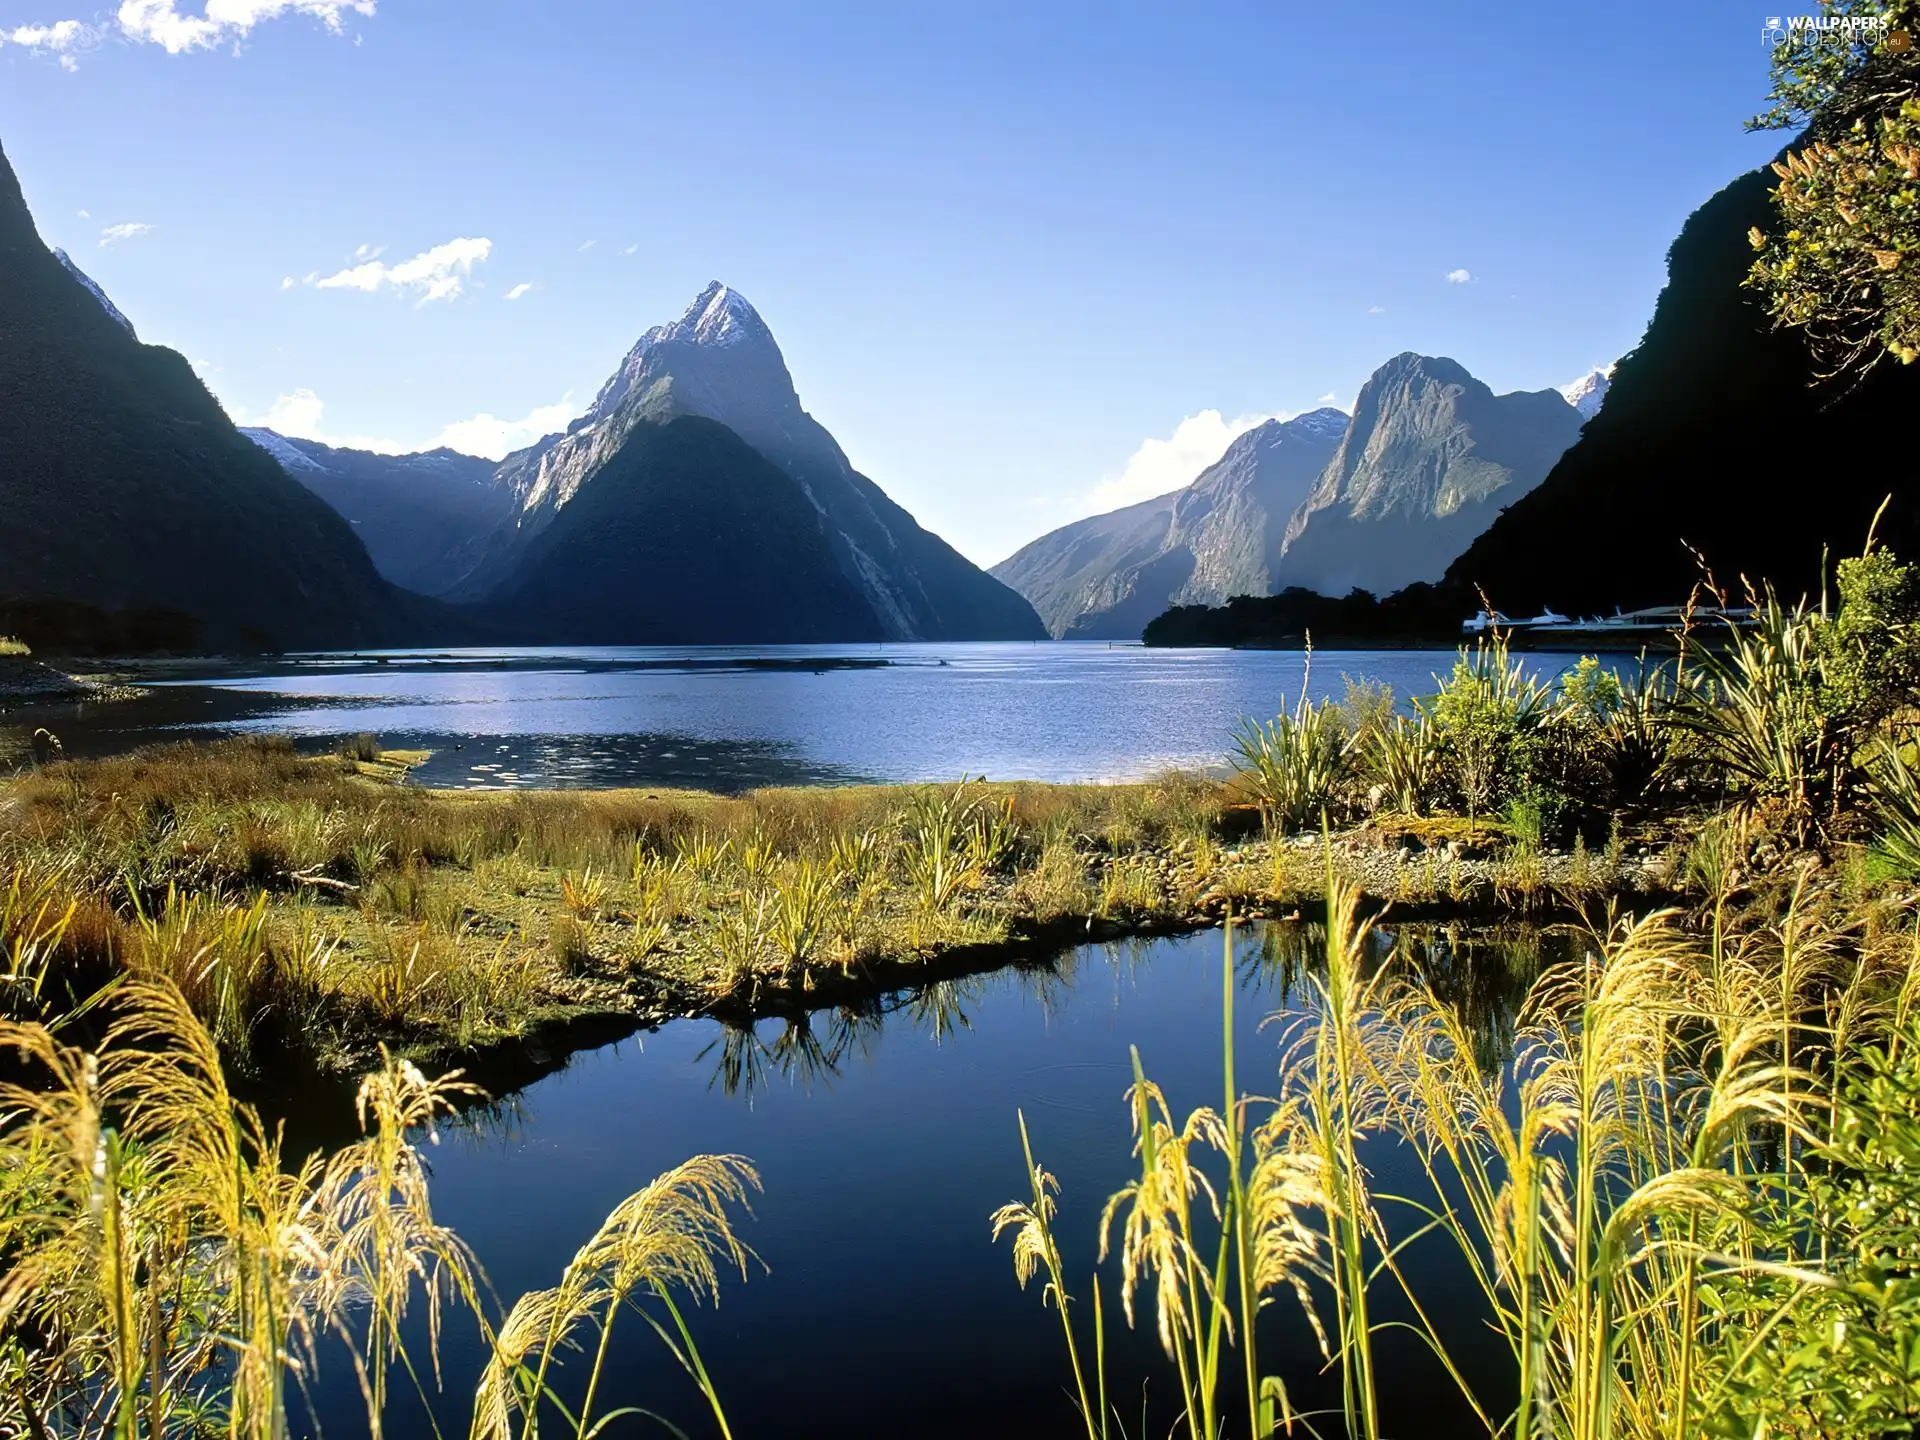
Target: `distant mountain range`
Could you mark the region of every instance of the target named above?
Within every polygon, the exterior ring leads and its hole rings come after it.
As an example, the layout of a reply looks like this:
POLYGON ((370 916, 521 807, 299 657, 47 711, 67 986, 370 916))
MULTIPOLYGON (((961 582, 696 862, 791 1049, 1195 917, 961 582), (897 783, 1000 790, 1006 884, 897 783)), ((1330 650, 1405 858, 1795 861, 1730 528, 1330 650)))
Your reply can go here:
POLYGON ((1723 586, 1767 576, 1792 596, 1817 588, 1829 557, 1856 552, 1883 497, 1893 497, 1879 534, 1897 549, 1920 554, 1920 456, 1909 431, 1920 406, 1920 368, 1884 364, 1842 386, 1822 382, 1798 333, 1773 329, 1745 280, 1749 229, 1773 222, 1769 172, 1745 175, 1695 212, 1669 254, 1669 283, 1635 352, 1561 390, 1496 395, 1453 360, 1403 353, 1374 372, 1348 415, 1327 409, 1251 429, 1186 488, 1052 531, 985 574, 924 528, 851 465, 833 437, 803 409, 773 334, 740 293, 715 282, 675 321, 646 331, 577 422, 497 464, 448 451, 384 457, 235 426, 178 353, 140 342, 131 323, 70 257, 42 243, 5 155, 0 159, 0 601, 113 633, 192 633, 214 646, 340 646, 508 638, 553 642, 744 642, 1132 637, 1169 605, 1184 607, 1169 634, 1212 635, 1207 609, 1242 595, 1231 633, 1278 637, 1337 623, 1357 634, 1410 635, 1471 609, 1479 589, 1509 612, 1594 610, 1683 600, 1706 562, 1723 586))
MULTIPOLYGON (((1147 622, 1171 605, 1219 605, 1235 595, 1268 595, 1295 586, 1338 597, 1357 587, 1382 595, 1413 583, 1434 581, 1505 506, 1537 484, 1579 433, 1583 415, 1566 396, 1551 390, 1497 396, 1454 361, 1407 353, 1388 361, 1362 387, 1352 416, 1328 408, 1249 431, 1186 489, 1061 528, 1029 544, 991 571, 1031 599, 1053 635, 1074 638, 1138 638, 1147 622)), ((1579 397, 1597 408, 1607 382, 1596 372, 1579 397)))
POLYGON ((1285 519, 1303 502, 1346 431, 1348 416, 1326 407, 1287 421, 1270 420, 1238 437, 1221 458, 1186 488, 1057 529, 1029 544, 989 572, 1030 599, 1053 636, 1078 639, 1137 639, 1146 623, 1170 604, 1219 604, 1236 593, 1267 593, 1281 561, 1285 519))
POLYGON ((110 611, 169 610, 196 618, 208 644, 360 644, 422 637, 431 626, 452 629, 445 616, 381 578, 350 525, 241 435, 180 354, 138 341, 126 319, 70 260, 49 250, 38 234, 10 164, 0 155, 0 599, 59 600, 110 611))

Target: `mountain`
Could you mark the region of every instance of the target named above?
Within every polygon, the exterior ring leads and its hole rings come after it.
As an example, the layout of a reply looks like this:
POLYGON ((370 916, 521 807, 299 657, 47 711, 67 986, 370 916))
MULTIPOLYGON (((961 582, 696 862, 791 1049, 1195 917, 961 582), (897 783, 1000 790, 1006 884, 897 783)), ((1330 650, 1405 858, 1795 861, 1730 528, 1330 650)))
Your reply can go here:
POLYGON ((352 525, 382 576, 403 588, 433 596, 453 588, 471 570, 480 543, 514 512, 512 490, 496 482, 497 462, 444 449, 390 456, 280 435, 271 429, 242 427, 240 433, 273 456, 292 478, 326 502, 352 525))
POLYGON ((42 243, 10 163, 0 154, 0 493, 0 594, 26 600, 75 602, 108 610, 166 609, 197 617, 210 644, 352 645, 395 638, 424 620, 414 601, 384 582, 349 525, 238 431, 180 354, 141 342, 97 288, 42 243))
POLYGON ((1478 585, 1509 614, 1528 613, 1547 603, 1567 613, 1682 602, 1701 573, 1690 547, 1698 550, 1724 585, 1737 586, 1740 575, 1773 580, 1790 598, 1818 588, 1823 557, 1858 553, 1877 507, 1892 494, 1879 536, 1908 557, 1920 556, 1920 458, 1912 423, 1920 411, 1920 368, 1884 361, 1855 382, 1823 383, 1799 333, 1773 329, 1757 296, 1741 284, 1753 259, 1748 229, 1775 227, 1771 172, 1758 169, 1724 188, 1690 217, 1668 255, 1668 281, 1640 344, 1616 366, 1606 403, 1541 485, 1509 508, 1449 569, 1448 578, 1463 588, 1478 585))
POLYGON ((1535 487, 1579 435, 1582 416, 1557 390, 1497 395, 1453 360, 1403 353, 1376 370, 1359 392, 1352 420, 1334 456, 1286 530, 1280 583, 1338 597, 1357 587, 1381 595, 1417 582, 1434 582, 1506 506, 1535 487))
POLYGON ((888 635, 860 587, 845 575, 820 513, 802 485, 724 426, 697 416, 678 416, 661 423, 640 423, 586 477, 566 503, 533 511, 546 523, 523 529, 485 603, 497 617, 551 640, 585 644, 805 643, 882 640, 888 635))
MULTIPOLYGON (((504 461, 497 478, 514 496, 516 514, 482 546, 476 565, 453 594, 493 606, 533 604, 533 597, 567 595, 571 613, 584 621, 596 602, 584 587, 591 576, 607 608, 625 619, 596 625, 600 632, 663 635, 674 628, 630 591, 610 534, 635 535, 642 516, 676 536, 676 550, 658 557, 699 589, 712 575, 741 580, 761 569, 787 570, 825 555, 861 604, 857 617, 844 609, 839 587, 819 590, 817 606, 798 588, 791 596, 803 613, 767 618, 814 638, 937 640, 1043 638, 1045 631, 1028 603, 922 528, 873 482, 853 469, 834 438, 802 408, 780 349, 760 316, 740 293, 716 282, 701 293, 678 321, 647 330, 579 421, 504 461), (750 509, 756 494, 792 528, 701 529, 735 504, 750 509), (718 510, 702 495, 676 493, 643 465, 667 466, 684 480, 721 485, 718 510), (589 509, 605 530, 567 520, 567 513, 604 484, 589 509), (579 573, 552 587, 532 572, 542 566, 571 567, 579 573), (729 448, 705 426, 675 427, 684 418, 715 422, 741 442, 729 448)), ((646 593, 672 599, 649 578, 646 593)))
POLYGON ((1287 421, 1270 420, 1238 437, 1219 460, 1184 489, 1062 527, 1028 544, 989 572, 1031 600, 1053 636, 1080 639, 1138 639, 1146 623, 1171 604, 1219 604, 1236 594, 1267 595, 1279 566, 1286 519, 1305 498, 1345 432, 1348 416, 1335 409, 1320 409, 1287 421))
POLYGON ((1611 366, 1606 369, 1596 369, 1572 384, 1562 388, 1561 394, 1586 420, 1598 412, 1604 402, 1610 387, 1611 366))

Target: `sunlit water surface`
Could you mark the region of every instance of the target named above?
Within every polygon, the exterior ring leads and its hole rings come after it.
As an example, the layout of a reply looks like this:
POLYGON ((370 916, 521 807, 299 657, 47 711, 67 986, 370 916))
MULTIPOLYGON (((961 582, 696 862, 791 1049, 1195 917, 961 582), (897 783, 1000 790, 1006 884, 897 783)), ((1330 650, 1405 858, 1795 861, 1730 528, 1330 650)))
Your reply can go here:
MULTIPOLYGON (((246 672, 159 686, 148 701, 0 719, 0 750, 24 751, 30 724, 47 723, 75 753, 118 749, 150 739, 241 731, 289 733, 316 747, 357 732, 373 732, 386 746, 433 751, 414 779, 426 785, 488 788, 633 785, 737 790, 759 785, 951 779, 963 774, 1056 781, 1136 779, 1166 768, 1221 765, 1242 717, 1269 717, 1306 688, 1316 698, 1339 696, 1349 678, 1387 682, 1400 700, 1429 691, 1453 657, 1443 652, 1325 652, 1308 659, 1299 652, 1152 649, 1079 643, 729 648, 603 648, 422 652, 292 657, 246 672)), ((1551 677, 1573 657, 1542 653, 1526 662, 1551 677)))

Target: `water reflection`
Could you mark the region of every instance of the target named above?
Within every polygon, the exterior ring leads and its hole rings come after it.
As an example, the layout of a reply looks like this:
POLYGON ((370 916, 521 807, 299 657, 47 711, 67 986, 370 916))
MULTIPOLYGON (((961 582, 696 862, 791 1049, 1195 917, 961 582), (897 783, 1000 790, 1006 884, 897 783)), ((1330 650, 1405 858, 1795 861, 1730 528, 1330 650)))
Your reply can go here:
MULTIPOLYGON (((904 1028, 938 1046, 962 1043, 974 1030, 973 1012, 1010 976, 1026 998, 1048 1015, 1070 995, 1087 990, 1088 969, 1108 969, 1117 991, 1129 987, 1162 953, 1161 941, 1138 939, 1077 947, 1048 960, 879 995, 859 1006, 838 1005, 747 1025, 725 1026, 698 1054, 712 1066, 708 1088, 750 1104, 777 1079, 806 1093, 833 1085, 851 1061, 870 1061, 888 1027, 904 1028)), ((1459 924, 1374 927, 1366 937, 1365 962, 1375 973, 1383 966, 1455 1013, 1474 1042, 1477 1062, 1490 1072, 1511 1056, 1520 1008, 1541 967, 1572 956, 1577 941, 1571 932, 1532 926, 1480 927, 1459 924)), ((1307 978, 1325 973, 1326 928, 1318 922, 1274 922, 1235 932, 1234 959, 1240 994, 1261 1015, 1304 1009, 1308 1001, 1307 978)))

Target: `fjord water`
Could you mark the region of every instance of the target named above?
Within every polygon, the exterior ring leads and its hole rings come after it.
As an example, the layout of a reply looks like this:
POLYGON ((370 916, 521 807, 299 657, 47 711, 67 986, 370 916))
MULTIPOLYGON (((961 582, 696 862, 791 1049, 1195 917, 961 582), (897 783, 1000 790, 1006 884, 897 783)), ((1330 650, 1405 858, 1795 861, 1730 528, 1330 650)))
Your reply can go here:
MULTIPOLYGON (((1057 1231, 1085 1321, 1102 1204, 1130 1175, 1129 1044, 1177 1111, 1221 1103, 1221 931, 1121 946, 1087 946, 1054 962, 899 994, 863 1013, 823 1011, 742 1031, 692 1020, 580 1057, 471 1130, 443 1132, 431 1156, 436 1215, 471 1243, 500 1297, 548 1286, 616 1202, 666 1168, 700 1151, 748 1155, 766 1185, 741 1233, 765 1264, 726 1282, 719 1307, 688 1315, 737 1437, 1071 1436, 1077 1429, 1057 1317, 1015 1284, 1007 1241, 989 1242, 988 1214, 1027 1193, 1016 1115, 1025 1112, 1037 1156, 1063 1187, 1057 1231)), ((1517 999, 1550 939, 1411 929, 1374 936, 1375 955, 1416 971, 1468 1017, 1492 1066, 1506 1056, 1517 999)), ((1279 923, 1236 937, 1238 1083, 1254 1096, 1277 1091, 1288 1017, 1303 1013, 1301 978, 1325 944, 1318 926, 1279 923)), ((1443 1243, 1420 1242, 1400 1260, 1484 1402, 1505 1409, 1503 1342, 1483 1327, 1469 1276, 1443 1243)), ((1131 1435, 1165 1435, 1176 1416, 1172 1370, 1157 1356, 1150 1284, 1138 1298, 1139 1326, 1127 1330, 1112 1263, 1103 1269, 1111 1392, 1131 1435)), ((1381 1335, 1386 1433, 1401 1436, 1483 1435, 1437 1362, 1403 1330, 1381 1335)), ((714 1433, 693 1386, 636 1316, 616 1328, 613 1373, 595 1409, 634 1405, 660 1412, 694 1436, 714 1433)), ((1338 1389, 1291 1294, 1276 1294, 1262 1316, 1262 1353, 1302 1407, 1338 1406, 1338 1389)), ((480 1354, 464 1316, 448 1323, 440 1431, 464 1431, 480 1354)), ((358 1396, 343 1356, 322 1372, 320 1418, 327 1433, 355 1433, 358 1396)), ((1378 1141, 1364 1151, 1378 1195, 1423 1193, 1413 1154, 1378 1141)), ((591 1358, 571 1355, 558 1388, 576 1398, 591 1358)), ((429 1433, 412 1401, 388 1433, 429 1433)), ((1384 1319, 1408 1319, 1405 1307, 1382 1300, 1384 1319)), ((630 1418, 629 1433, 668 1433, 630 1418)))
MULTIPOLYGON (((1387 682, 1399 698, 1430 692, 1452 654, 1432 651, 1322 652, 1309 659, 1298 651, 1178 650, 1051 641, 1031 644, 922 644, 877 646, 596 648, 319 655, 265 663, 258 669, 161 689, 154 699, 75 718, 68 748, 114 748, 141 739, 235 730, 291 734, 313 741, 369 730, 388 746, 434 752, 412 778, 425 785, 478 787, 652 785, 737 790, 759 785, 939 780, 973 776, 1060 781, 1138 779, 1168 767, 1207 767, 1223 762, 1239 718, 1270 716, 1296 699, 1304 679, 1315 698, 1341 695, 1346 677, 1387 682)), ((1542 653, 1529 658, 1542 675, 1555 675, 1576 657, 1542 653)))

